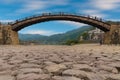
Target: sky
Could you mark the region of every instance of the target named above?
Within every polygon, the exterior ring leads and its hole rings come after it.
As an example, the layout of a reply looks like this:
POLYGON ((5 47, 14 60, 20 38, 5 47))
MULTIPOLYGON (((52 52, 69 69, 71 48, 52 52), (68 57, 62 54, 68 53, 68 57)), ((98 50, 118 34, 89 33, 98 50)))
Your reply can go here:
MULTIPOLYGON (((120 14, 120 0, 0 0, 0 22, 6 23, 4 22, 10 22, 14 21, 18 19, 21 19, 25 17, 28 17, 33 15, 40 14, 48 12, 54 13, 57 12, 61 12, 72 13, 88 15, 95 16, 102 18, 105 20, 119 21, 120 19, 119 12, 120 14)), ((37 24, 32 25, 23 29, 19 31, 19 33, 28 34, 36 34, 47 35, 47 36, 60 33, 64 33, 70 30, 76 29, 82 26, 85 26, 85 24, 75 22, 67 21, 48 21, 50 22, 45 22, 37 24)))

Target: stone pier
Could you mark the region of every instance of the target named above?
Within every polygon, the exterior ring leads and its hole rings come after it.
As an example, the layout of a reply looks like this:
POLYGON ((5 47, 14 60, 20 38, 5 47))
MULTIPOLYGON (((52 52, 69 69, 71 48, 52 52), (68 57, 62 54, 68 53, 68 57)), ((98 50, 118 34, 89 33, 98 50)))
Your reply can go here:
POLYGON ((120 44, 120 25, 111 25, 110 31, 106 32, 105 31, 104 38, 104 44, 120 44))
POLYGON ((3 45, 15 45, 19 44, 18 32, 14 31, 11 29, 11 25, 0 25, 0 44, 3 45))

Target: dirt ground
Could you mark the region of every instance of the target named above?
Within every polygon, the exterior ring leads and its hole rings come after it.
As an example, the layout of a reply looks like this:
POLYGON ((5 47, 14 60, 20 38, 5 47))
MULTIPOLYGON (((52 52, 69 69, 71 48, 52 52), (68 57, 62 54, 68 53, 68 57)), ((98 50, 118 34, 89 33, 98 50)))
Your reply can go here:
POLYGON ((1 44, 0 49, 0 80, 120 80, 120 46, 108 45, 104 45, 100 46, 99 44, 82 44, 80 45, 69 46, 55 45, 28 45, 24 46, 20 45, 14 46, 6 46, 8 45, 2 46, 1 44))

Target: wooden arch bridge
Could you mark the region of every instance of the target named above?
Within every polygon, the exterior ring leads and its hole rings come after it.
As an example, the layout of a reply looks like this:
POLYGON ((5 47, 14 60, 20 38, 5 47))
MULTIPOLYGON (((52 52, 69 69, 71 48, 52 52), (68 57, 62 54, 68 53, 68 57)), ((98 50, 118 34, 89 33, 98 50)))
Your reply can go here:
MULTIPOLYGON (((104 43, 106 44, 110 44, 115 42, 114 40, 113 42, 114 36, 114 34, 117 33, 118 35, 118 40, 120 36, 120 26, 116 24, 109 24, 100 18, 94 17, 92 17, 88 15, 86 16, 87 15, 72 14, 60 12, 61 13, 45 13, 38 15, 36 15, 32 16, 17 20, 13 22, 9 22, 6 24, 2 24, 1 22, 0 27, 0 44, 19 44, 18 31, 25 28, 26 27, 30 27, 28 26, 43 22, 47 21, 60 20, 72 21, 86 24, 96 27, 100 29, 105 32, 104 37, 104 43)), ((118 42, 119 44, 119 41, 118 42)))

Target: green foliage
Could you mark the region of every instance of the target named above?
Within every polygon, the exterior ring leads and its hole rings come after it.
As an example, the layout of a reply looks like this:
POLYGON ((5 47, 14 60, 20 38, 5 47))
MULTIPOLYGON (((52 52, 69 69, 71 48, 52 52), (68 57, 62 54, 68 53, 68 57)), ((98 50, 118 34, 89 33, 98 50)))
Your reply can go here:
POLYGON ((88 40, 89 36, 88 32, 83 32, 85 33, 82 33, 81 37, 82 35, 84 40, 88 40))
POLYGON ((67 40, 65 44, 66 45, 74 45, 79 43, 79 41, 77 40, 67 40))

